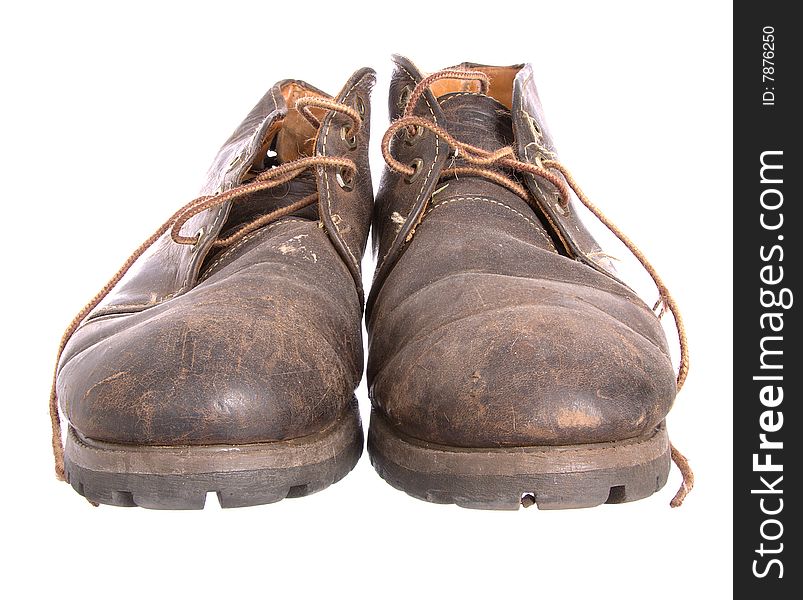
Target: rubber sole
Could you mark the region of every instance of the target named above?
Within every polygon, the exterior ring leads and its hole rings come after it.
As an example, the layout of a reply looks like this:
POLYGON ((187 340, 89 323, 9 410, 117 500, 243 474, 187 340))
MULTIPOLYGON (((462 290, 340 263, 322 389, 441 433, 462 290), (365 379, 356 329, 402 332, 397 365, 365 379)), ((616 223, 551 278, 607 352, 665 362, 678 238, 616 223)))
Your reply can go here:
POLYGON ((76 491, 94 503, 128 507, 137 506, 153 509, 203 509, 208 493, 215 492, 222 508, 242 507, 272 503, 287 498, 305 496, 324 489, 350 472, 359 460, 363 447, 363 434, 356 399, 350 404, 348 411, 326 430, 314 435, 286 441, 241 445, 175 446, 138 446, 108 443, 87 439, 70 426, 65 446, 65 468, 68 481, 76 491))
POLYGON ((535 505, 540 509, 586 508, 606 503, 621 503, 643 499, 661 489, 666 483, 670 467, 670 448, 665 423, 660 425, 648 435, 615 443, 557 446, 494 448, 461 448, 433 444, 404 435, 390 426, 384 418, 373 411, 367 440, 371 462, 381 477, 394 487, 416 498, 436 503, 457 505, 465 508, 514 510, 535 505))

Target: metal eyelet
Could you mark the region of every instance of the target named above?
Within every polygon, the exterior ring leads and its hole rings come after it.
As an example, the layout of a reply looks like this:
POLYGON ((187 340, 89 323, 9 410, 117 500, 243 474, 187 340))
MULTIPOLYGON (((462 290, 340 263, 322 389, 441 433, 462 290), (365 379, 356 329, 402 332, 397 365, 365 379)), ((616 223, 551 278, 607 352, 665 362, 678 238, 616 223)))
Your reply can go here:
POLYGON ((412 93, 412 88, 408 85, 401 90, 397 104, 397 107, 402 111, 405 109, 408 102, 412 93))
POLYGON ((569 214, 570 210, 570 205, 564 201, 563 197, 559 194, 555 194, 554 198, 555 200, 554 206, 556 210, 560 215, 565 216, 569 214))
POLYGON ((196 240, 193 245, 192 248, 192 252, 195 252, 199 247, 205 233, 205 230, 202 226, 197 232, 195 236, 196 240))
POLYGON ((336 176, 336 180, 339 186, 345 191, 351 191, 353 188, 353 176, 348 170, 343 167, 339 167, 336 176))
POLYGON ((361 116, 365 116, 366 109, 365 104, 361 97, 357 96, 355 102, 355 107, 357 111, 361 116))
POLYGON ((411 126, 415 133, 410 133, 410 128, 404 128, 404 140, 407 145, 413 145, 423 136, 424 128, 418 125, 411 126))
POLYGON ((423 170, 423 161, 421 158, 417 158, 408 165, 414 169, 413 173, 404 177, 405 182, 409 184, 414 182, 419 177, 423 170))
POLYGON ((357 147, 357 140, 355 135, 350 135, 350 129, 347 125, 343 125, 340 130, 340 137, 345 143, 348 149, 353 150, 357 147))

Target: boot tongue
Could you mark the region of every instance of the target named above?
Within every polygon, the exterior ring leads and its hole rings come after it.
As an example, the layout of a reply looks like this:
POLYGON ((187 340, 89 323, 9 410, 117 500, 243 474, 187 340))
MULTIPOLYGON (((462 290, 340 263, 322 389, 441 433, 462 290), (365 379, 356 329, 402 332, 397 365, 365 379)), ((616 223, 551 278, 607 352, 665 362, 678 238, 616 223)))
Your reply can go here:
POLYGON ((450 134, 460 141, 491 151, 497 150, 502 147, 512 145, 514 140, 511 111, 491 97, 475 93, 458 92, 439 96, 438 101, 447 121, 446 128, 450 134))
MULTIPOLYGON (((511 111, 493 98, 475 93, 459 92, 440 96, 438 100, 446 120, 445 129, 459 141, 490 151, 495 151, 514 144, 514 138, 511 111)), ((500 200, 505 205, 522 215, 526 215, 544 234, 534 242, 545 249, 554 251, 554 247, 549 241, 549 235, 541 220, 526 201, 499 184, 486 178, 463 175, 445 179, 448 183, 448 191, 443 192, 443 198, 486 196, 500 200)), ((515 177, 515 174, 501 167, 491 166, 484 166, 481 168, 493 170, 507 177, 515 177)), ((458 155, 454 162, 447 162, 447 172, 449 166, 464 167, 472 166, 458 155)), ((467 210, 468 203, 460 210, 467 210)))
MULTIPOLYGON (((221 237, 225 237, 233 233, 238 229, 263 215, 296 202, 318 190, 315 175, 309 172, 303 172, 292 180, 282 185, 259 192, 243 201, 234 203, 231 208, 228 218, 221 232, 221 237)), ((313 220, 318 219, 317 206, 313 204, 290 214, 295 217, 313 220)))
MULTIPOLYGON (((446 120, 445 129, 459 141, 492 152, 514 144, 514 138, 511 111, 493 98, 478 93, 457 92, 440 96, 438 100, 446 120)), ((477 167, 469 162, 457 152, 457 159, 448 159, 444 172, 449 185, 450 193, 473 194, 480 180, 495 187, 502 187, 497 183, 492 183, 487 179, 466 174, 454 177, 448 175, 450 167, 466 168, 477 167)), ((506 177, 516 179, 516 174, 498 165, 482 165, 481 169, 494 171, 506 177)), ((531 212, 527 204, 505 188, 501 188, 513 197, 507 203, 521 204, 516 208, 531 212)))

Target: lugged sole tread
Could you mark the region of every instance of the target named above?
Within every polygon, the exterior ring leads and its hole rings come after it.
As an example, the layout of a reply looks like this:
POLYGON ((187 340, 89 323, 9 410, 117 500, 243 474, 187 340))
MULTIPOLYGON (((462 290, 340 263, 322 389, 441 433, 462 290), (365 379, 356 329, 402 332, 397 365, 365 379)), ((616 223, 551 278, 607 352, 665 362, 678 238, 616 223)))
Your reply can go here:
POLYGON ((381 477, 394 487, 416 498, 439 504, 454 504, 465 508, 513 510, 535 506, 539 509, 589 508, 603 504, 618 504, 646 498, 662 488, 667 480, 670 467, 670 452, 665 426, 661 425, 649 436, 619 443, 530 448, 486 449, 449 448, 412 439, 397 432, 378 415, 373 412, 368 437, 368 450, 372 464, 381 477))
POLYGON ((96 442, 83 438, 73 430, 69 430, 65 456, 66 477, 73 489, 92 503, 126 507, 157 509, 198 510, 204 508, 209 493, 215 494, 221 507, 234 508, 274 503, 287 498, 298 498, 318 492, 346 476, 357 463, 363 451, 363 435, 355 400, 344 416, 329 430, 300 440, 235 447, 138 447, 96 442), (203 472, 191 472, 192 467, 200 468, 203 472), (180 465, 187 465, 182 473, 180 465), (248 468, 257 465, 265 468, 248 468))

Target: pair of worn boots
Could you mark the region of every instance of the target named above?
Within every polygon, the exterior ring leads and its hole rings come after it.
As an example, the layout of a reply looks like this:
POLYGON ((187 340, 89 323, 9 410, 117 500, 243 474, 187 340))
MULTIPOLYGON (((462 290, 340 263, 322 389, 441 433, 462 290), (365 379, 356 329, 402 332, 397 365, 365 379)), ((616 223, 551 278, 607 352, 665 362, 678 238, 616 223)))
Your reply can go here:
POLYGON ((200 197, 184 206, 140 246, 69 327, 62 340, 50 404, 57 475, 93 503, 154 508, 202 508, 208 492, 215 491, 223 507, 255 505, 310 494, 346 476, 362 454, 363 438, 355 392, 363 371, 361 260, 371 226, 377 267, 366 310, 369 345, 367 378, 373 408, 367 446, 375 468, 390 484, 420 499, 475 508, 580 507, 645 498, 665 485, 672 456, 681 468, 685 484, 673 502, 679 505, 691 485, 691 470, 668 441, 665 419, 688 368, 685 338, 675 302, 642 254, 587 199, 558 158, 545 122, 530 66, 495 67, 467 63, 425 76, 405 58, 397 57, 388 99, 393 122, 380 143, 387 166, 375 203, 368 162, 370 97, 376 74, 370 69, 358 70, 334 98, 300 80, 282 80, 269 90, 219 151, 200 197), (608 259, 578 218, 579 202, 585 205, 630 247, 655 280, 661 298, 652 310, 618 279, 608 259), (675 373, 659 317, 672 312, 682 340, 679 373, 675 373), (63 442, 59 412, 70 422, 63 442))

